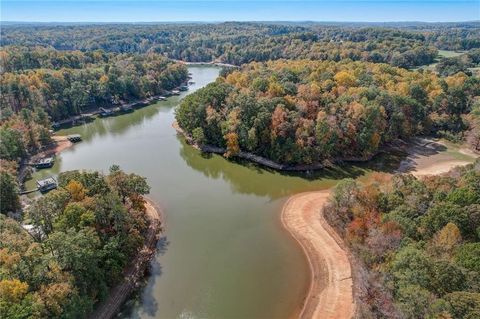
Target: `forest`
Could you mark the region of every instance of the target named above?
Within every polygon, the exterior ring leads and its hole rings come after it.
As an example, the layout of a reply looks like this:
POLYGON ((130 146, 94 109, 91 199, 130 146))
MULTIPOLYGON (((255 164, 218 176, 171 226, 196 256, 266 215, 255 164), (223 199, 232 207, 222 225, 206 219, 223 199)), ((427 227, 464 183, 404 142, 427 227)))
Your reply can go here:
POLYGON ((100 50, 107 52, 128 53, 158 53, 173 59, 196 62, 216 61, 238 65, 254 61, 265 61, 283 58, 290 59, 303 58, 317 60, 332 60, 337 61, 347 58, 357 61, 381 62, 408 68, 434 62, 438 49, 464 51, 480 47, 480 31, 478 22, 425 24, 365 24, 287 23, 250 23, 228 22, 226 23, 129 25, 121 24, 91 25, 45 25, 25 26, 7 25, 2 27, 0 45, 9 45, 41 46, 62 50, 79 50, 85 52, 100 50))
POLYGON ((160 55, 154 53, 142 54, 126 54, 106 53, 102 51, 93 51, 85 53, 78 51, 60 51, 38 47, 31 48, 14 46, 7 46, 0 50, 0 62, 2 66, 0 85, 0 102, 2 114, 2 118, 8 118, 12 113, 16 113, 25 108, 31 109, 40 108, 47 112, 51 119, 55 121, 80 113, 86 110, 103 106, 109 106, 125 101, 135 100, 162 93, 166 90, 171 90, 187 80, 188 73, 185 66, 171 61, 160 55))
POLYGON ((358 292, 361 318, 456 318, 471 319, 480 317, 480 160, 466 167, 459 167, 444 175, 427 177, 420 180, 410 175, 396 175, 392 177, 378 174, 372 183, 362 184, 352 180, 344 180, 336 186, 325 209, 325 216, 343 237, 354 255, 355 275, 359 287, 358 292))
POLYGON ((105 298, 109 288, 120 279, 123 270, 132 256, 142 244, 144 239, 142 235, 147 225, 143 195, 149 192, 149 187, 144 177, 123 172, 119 167, 114 165, 107 176, 97 172, 72 171, 61 173, 59 177, 59 188, 34 201, 25 212, 24 223, 31 226, 27 231, 15 220, 0 214, 0 318, 82 318, 91 312, 94 305, 105 298))
POLYGON ((432 72, 414 72, 384 64, 345 60, 340 62, 300 60, 278 60, 265 63, 253 63, 243 66, 241 70, 229 70, 214 83, 186 97, 176 111, 176 118, 181 128, 199 144, 211 145, 225 148, 227 157, 234 156, 240 151, 246 151, 278 162, 292 165, 345 160, 366 160, 376 154, 382 146, 400 139, 407 140, 411 137, 422 134, 455 138, 463 135, 465 130, 472 144, 478 146, 478 118, 472 110, 479 111, 480 79, 460 72, 443 78, 432 72))
MULTIPOLYGON (((58 178, 59 188, 23 207, 18 194, 17 172, 27 159, 52 143, 52 123, 88 111, 161 94, 178 86, 188 80, 187 66, 174 60, 229 63, 240 67, 224 68, 216 81, 184 98, 175 113, 177 123, 197 144, 221 147, 229 159, 244 151, 290 166, 368 160, 398 141, 421 135, 440 137, 456 142, 467 142, 473 150, 480 151, 480 23, 397 23, 373 24, 351 23, 248 23, 231 22, 195 24, 118 24, 2 25, 0 35, 0 318, 84 318, 119 279, 123 270, 142 243, 147 225, 143 195, 150 191, 146 179, 135 174, 127 174, 114 164, 108 173, 73 171, 61 173, 58 178), (439 50, 457 51, 458 56, 439 58, 439 50), (17 222, 6 215, 23 210, 22 216, 17 222), (27 232, 20 223, 31 226, 27 232)), ((418 180, 409 175, 377 176, 377 180, 366 185, 350 180, 343 181, 335 189, 326 210, 332 224, 346 240, 360 266, 356 271, 362 287, 358 295, 361 313, 365 318, 480 318, 480 246, 480 164, 455 169, 447 175, 418 180)))
POLYGON ((0 182, 2 186, 0 205, 1 213, 15 211, 20 208, 18 197, 17 171, 21 162, 52 143, 51 134, 52 122, 104 106, 110 107, 115 104, 161 94, 178 86, 186 81, 188 76, 187 68, 181 64, 173 62, 164 57, 154 53, 142 54, 122 54, 93 51, 85 53, 78 51, 58 51, 52 48, 12 46, 0 48, 1 71, 0 88, 0 182))
POLYGON ((457 57, 447 57, 440 60, 438 64, 436 64, 435 68, 439 75, 444 76, 452 75, 459 72, 462 72, 469 75, 473 74, 471 70, 480 66, 480 49, 475 49, 467 52, 457 57))

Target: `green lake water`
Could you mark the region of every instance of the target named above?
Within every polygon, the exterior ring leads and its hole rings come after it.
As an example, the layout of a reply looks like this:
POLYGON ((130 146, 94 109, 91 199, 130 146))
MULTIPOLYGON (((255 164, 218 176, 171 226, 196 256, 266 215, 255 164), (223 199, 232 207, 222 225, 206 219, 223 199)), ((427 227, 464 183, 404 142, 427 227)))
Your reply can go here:
MULTIPOLYGON (((146 176, 151 187, 151 197, 166 213, 166 230, 158 245, 158 252, 152 264, 151 274, 126 318, 249 318, 289 318, 298 310, 308 286, 308 267, 301 250, 282 228, 279 217, 282 205, 288 196, 303 191, 324 189, 333 186, 340 178, 351 177, 366 178, 371 169, 352 166, 342 169, 328 170, 321 173, 289 175, 262 169, 252 164, 231 162, 217 155, 205 155, 187 145, 171 126, 174 119, 174 108, 183 96, 213 81, 219 73, 219 67, 189 67, 195 82, 185 94, 137 110, 133 113, 102 119, 98 118, 88 124, 59 131, 59 135, 79 133, 84 140, 59 155, 53 169, 37 171, 27 185, 28 189, 32 188, 35 180, 67 170, 80 169, 107 171, 110 165, 117 164, 127 171, 146 176)), ((389 166, 377 161, 374 168, 387 171, 389 166)))

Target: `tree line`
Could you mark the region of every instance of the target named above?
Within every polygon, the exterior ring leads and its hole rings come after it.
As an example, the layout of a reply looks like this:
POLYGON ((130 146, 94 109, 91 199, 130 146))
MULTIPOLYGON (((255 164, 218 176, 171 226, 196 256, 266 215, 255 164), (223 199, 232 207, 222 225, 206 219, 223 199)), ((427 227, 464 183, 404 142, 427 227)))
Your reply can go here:
POLYGON ((142 54, 117 54, 98 51, 86 53, 75 51, 59 52, 53 49, 14 47, 4 47, 0 52, 1 61, 4 66, 0 84, 0 100, 3 118, 26 108, 30 109, 41 108, 45 110, 54 121, 78 114, 90 108, 97 108, 103 106, 109 106, 115 103, 139 99, 159 94, 176 87, 187 80, 188 72, 185 66, 171 61, 160 55, 154 53, 142 54))
POLYGON ((18 165, 22 160, 29 157, 53 142, 50 136, 51 123, 92 109, 164 93, 184 83, 188 77, 188 71, 184 65, 173 62, 162 56, 154 53, 142 54, 122 54, 94 51, 85 53, 78 51, 60 51, 38 47, 7 46, 0 49, 1 69, 0 90, 0 183, 3 187, 0 191, 0 210, 5 213, 19 209, 18 192, 19 187, 16 180, 18 165))
POLYGON ((462 72, 469 75, 473 75, 472 69, 480 67, 480 49, 475 49, 456 57, 446 57, 441 59, 435 66, 436 71, 442 76, 447 76, 462 72))
POLYGON ((0 213, 15 212, 20 209, 19 192, 19 186, 17 182, 17 171, 22 160, 26 158, 31 154, 35 154, 46 146, 53 143, 49 129, 51 126, 48 114, 41 108, 35 108, 33 111, 29 109, 22 109, 19 113, 10 115, 8 118, 3 119, 0 125, 0 213))
POLYGON ((238 70, 227 71, 213 83, 186 97, 176 111, 176 119, 181 128, 194 138, 197 143, 227 148, 226 156, 233 156, 241 150, 253 153, 281 163, 294 165, 353 159, 358 160, 369 159, 385 144, 400 139, 406 139, 419 134, 435 134, 443 136, 454 136, 469 128, 469 121, 472 110, 478 108, 477 98, 480 94, 480 79, 460 73, 442 79, 432 72, 414 72, 384 64, 346 61, 341 62, 300 60, 292 61, 278 60, 265 63, 251 63, 238 70))
POLYGON ((87 172, 73 171, 61 173, 58 179, 59 188, 34 201, 26 211, 22 222, 30 226, 26 230, 16 221, 0 213, 0 318, 84 318, 91 312, 95 304, 107 297, 108 289, 121 279, 123 270, 142 244, 144 239, 142 235, 148 224, 146 217, 143 195, 149 192, 149 187, 144 177, 125 173, 117 166, 112 166, 108 175, 95 172, 87 172))
POLYGON ((282 58, 290 59, 301 58, 339 61, 344 58, 355 60, 387 63, 401 67, 413 67, 434 62, 438 49, 459 50, 468 50, 480 47, 480 33, 477 22, 449 24, 388 24, 384 27, 365 24, 338 24, 296 23, 285 24, 251 23, 238 23, 230 22, 209 24, 164 24, 142 25, 111 24, 103 25, 67 25, 5 26, 1 31, 1 44, 52 47, 59 50, 80 50, 86 52, 101 50, 106 52, 137 53, 155 52, 171 58, 194 62, 209 62, 213 60, 238 65, 254 61, 264 61, 282 58))
POLYGON ((354 255, 355 277, 357 285, 357 303, 360 316, 366 318, 478 318, 480 314, 480 160, 474 164, 453 170, 446 175, 426 177, 420 180, 408 174, 390 177, 379 174, 371 183, 361 184, 352 180, 344 180, 336 186, 324 210, 325 216, 343 237, 354 255))

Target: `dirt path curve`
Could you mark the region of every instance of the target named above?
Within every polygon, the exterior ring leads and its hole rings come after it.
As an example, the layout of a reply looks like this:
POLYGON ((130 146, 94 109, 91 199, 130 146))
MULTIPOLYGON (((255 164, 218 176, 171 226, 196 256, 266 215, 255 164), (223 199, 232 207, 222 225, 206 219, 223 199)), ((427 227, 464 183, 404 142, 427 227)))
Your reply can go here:
POLYGON ((321 211, 329 196, 329 191, 321 191, 297 194, 288 199, 283 208, 281 217, 283 225, 300 245, 303 249, 308 259, 311 271, 311 284, 301 312, 299 318, 304 319, 332 319, 353 318, 355 311, 355 305, 353 297, 353 284, 351 268, 347 253, 342 240, 326 222, 321 211))
POLYGON ((111 289, 108 297, 105 301, 98 305, 94 312, 93 311, 87 318, 94 319, 109 319, 114 317, 119 311, 122 305, 130 294, 136 287, 138 282, 143 276, 144 271, 155 252, 156 246, 161 229, 162 214, 160 209, 150 200, 146 198, 146 214, 149 221, 149 226, 146 235, 144 245, 139 252, 131 262, 129 267, 124 271, 124 279, 111 289))

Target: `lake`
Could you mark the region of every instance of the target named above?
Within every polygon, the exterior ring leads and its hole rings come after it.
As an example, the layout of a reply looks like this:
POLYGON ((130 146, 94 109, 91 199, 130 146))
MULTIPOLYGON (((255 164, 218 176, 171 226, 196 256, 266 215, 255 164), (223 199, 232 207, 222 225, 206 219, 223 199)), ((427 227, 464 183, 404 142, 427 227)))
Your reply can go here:
MULTIPOLYGON (((124 170, 146 176, 151 187, 151 197, 166 213, 166 230, 158 245, 158 252, 152 264, 152 273, 140 292, 139 297, 126 316, 132 318, 290 318, 298 311, 309 283, 309 269, 301 250, 282 228, 279 217, 282 205, 289 196, 295 193, 332 187, 341 178, 349 177, 365 179, 371 170, 367 167, 353 166, 311 174, 285 174, 263 169, 251 164, 228 161, 221 156, 203 154, 185 143, 171 126, 174 119, 174 109, 182 97, 214 80, 221 69, 211 66, 190 66, 189 70, 195 82, 187 92, 127 114, 101 119, 76 127, 59 131, 59 135, 79 133, 84 140, 59 155, 53 169, 37 171, 26 185, 29 190, 36 180, 63 171, 78 169, 107 171, 112 164, 119 164, 124 170)), ((380 170, 389 170, 388 166, 380 160, 372 166, 380 170)))

